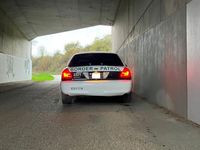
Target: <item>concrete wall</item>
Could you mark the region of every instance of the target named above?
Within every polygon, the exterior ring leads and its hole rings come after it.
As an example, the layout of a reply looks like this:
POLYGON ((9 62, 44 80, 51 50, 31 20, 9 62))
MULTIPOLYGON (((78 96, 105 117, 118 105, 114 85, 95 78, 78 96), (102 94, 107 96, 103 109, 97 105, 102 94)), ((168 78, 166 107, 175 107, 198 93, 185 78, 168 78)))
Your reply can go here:
POLYGON ((30 80, 31 78, 31 65, 32 67, 31 58, 31 42, 26 39, 18 29, 12 22, 5 14, 4 12, 0 10, 0 61, 0 83, 15 81, 26 80, 30 80))
POLYGON ((113 36, 113 50, 118 53, 131 68, 134 69, 135 75, 135 92, 140 95, 146 97, 150 101, 166 108, 182 116, 187 117, 187 64, 186 60, 187 56, 186 49, 186 0, 121 0, 121 2, 116 15, 116 19, 112 30, 113 36))
POLYGON ((200 104, 200 99, 199 101, 200 95, 200 68, 199 70, 200 62, 200 45, 199 41, 200 37, 200 16, 196 14, 199 14, 200 6, 200 1, 198 0, 194 0, 188 4, 187 9, 187 56, 187 73, 188 81, 187 79, 188 91, 188 118, 191 120, 200 124, 200 108, 199 110, 200 104))

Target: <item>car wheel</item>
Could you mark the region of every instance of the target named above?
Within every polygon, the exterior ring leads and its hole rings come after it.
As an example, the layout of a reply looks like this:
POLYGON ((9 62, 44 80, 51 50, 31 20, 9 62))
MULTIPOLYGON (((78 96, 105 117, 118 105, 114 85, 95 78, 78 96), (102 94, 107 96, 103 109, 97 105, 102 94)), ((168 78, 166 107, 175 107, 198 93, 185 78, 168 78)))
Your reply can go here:
POLYGON ((129 93, 122 96, 122 102, 125 103, 130 103, 132 99, 132 93, 129 93))
POLYGON ((74 97, 69 96, 62 93, 62 103, 65 104, 72 104, 74 101, 74 97))

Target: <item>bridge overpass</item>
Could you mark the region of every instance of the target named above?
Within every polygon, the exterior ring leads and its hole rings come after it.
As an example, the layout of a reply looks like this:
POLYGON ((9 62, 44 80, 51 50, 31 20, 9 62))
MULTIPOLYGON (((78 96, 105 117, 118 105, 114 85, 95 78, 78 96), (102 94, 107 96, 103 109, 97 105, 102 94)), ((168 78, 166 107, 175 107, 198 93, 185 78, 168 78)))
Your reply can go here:
POLYGON ((200 56, 198 50, 200 47, 198 39, 200 38, 200 18, 199 14, 200 4, 199 0, 47 0, 43 1, 39 0, 0 0, 0 7, 0 83, 15 81, 27 80, 31 80, 31 40, 38 36, 72 30, 97 25, 112 25, 113 51, 119 54, 120 56, 134 71, 135 78, 134 85, 136 93, 146 98, 150 101, 168 109, 177 114, 195 122, 200 123, 199 110, 200 103, 199 98, 200 81, 199 60, 200 56))

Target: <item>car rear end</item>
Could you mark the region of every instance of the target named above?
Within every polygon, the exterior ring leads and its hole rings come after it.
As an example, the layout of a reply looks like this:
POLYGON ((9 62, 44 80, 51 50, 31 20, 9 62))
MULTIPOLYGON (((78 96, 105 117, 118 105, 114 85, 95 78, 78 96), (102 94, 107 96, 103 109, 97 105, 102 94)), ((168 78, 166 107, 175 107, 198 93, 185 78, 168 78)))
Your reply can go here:
POLYGON ((130 70, 124 65, 120 59, 117 54, 109 53, 85 53, 79 54, 74 55, 68 65, 68 67, 63 70, 62 75, 61 88, 63 99, 68 99, 69 103, 71 101, 70 97, 79 96, 119 96, 126 95, 131 93, 132 85, 132 79, 130 70))

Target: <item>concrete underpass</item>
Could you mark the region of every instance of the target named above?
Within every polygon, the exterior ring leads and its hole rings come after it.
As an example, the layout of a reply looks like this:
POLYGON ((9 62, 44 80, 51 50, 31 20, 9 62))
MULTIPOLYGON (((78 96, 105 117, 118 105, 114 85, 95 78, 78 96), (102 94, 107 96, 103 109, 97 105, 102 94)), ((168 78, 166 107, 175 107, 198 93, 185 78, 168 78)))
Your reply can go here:
POLYGON ((200 149, 199 141, 200 137, 200 130, 198 124, 200 124, 200 91, 200 73, 199 69, 200 59, 199 51, 200 25, 200 15, 199 17, 200 4, 200 0, 87 0, 83 1, 79 0, 48 0, 44 1, 36 0, 1 0, 0 5, 0 107, 0 149, 122 149, 200 149), (78 99, 74 105, 70 106, 62 106, 60 101, 59 80, 41 83, 35 83, 30 81, 32 72, 31 53, 31 40, 39 36, 93 26, 97 25, 112 25, 113 51, 117 53, 134 72, 134 88, 135 94, 134 101, 128 105, 120 104, 117 99, 94 98, 78 99))

